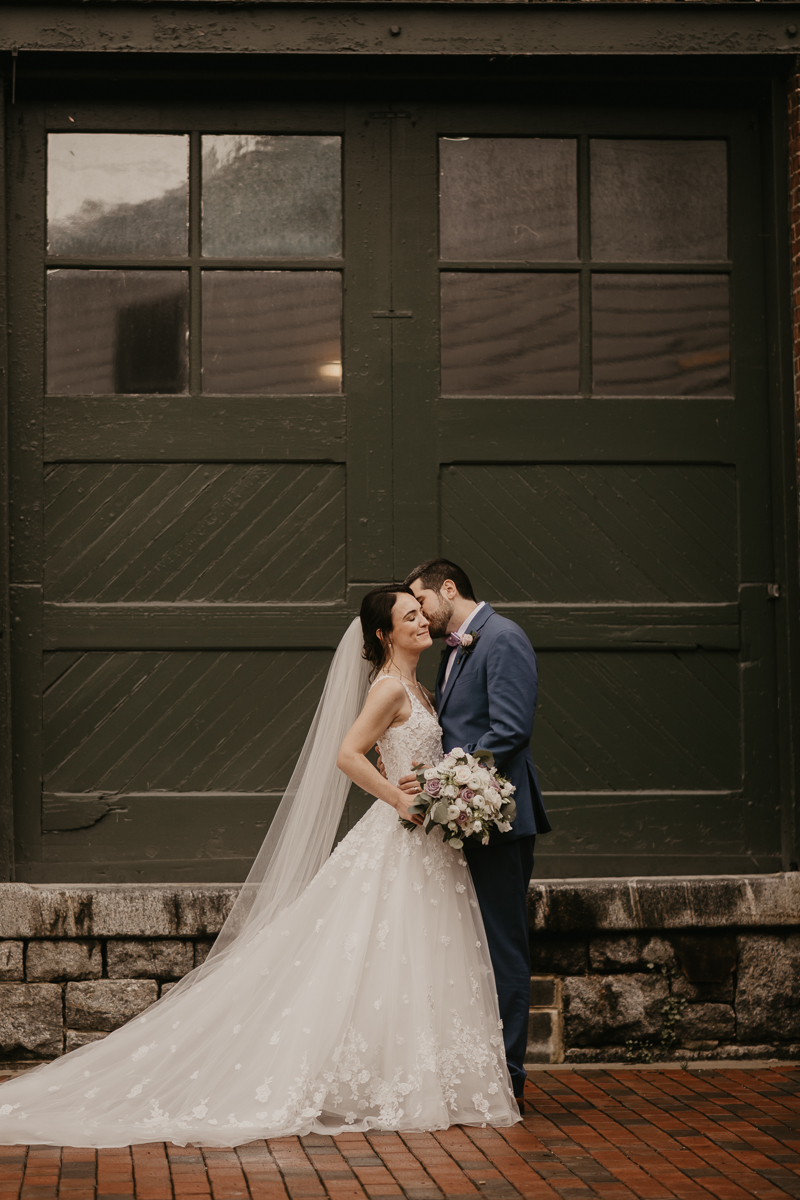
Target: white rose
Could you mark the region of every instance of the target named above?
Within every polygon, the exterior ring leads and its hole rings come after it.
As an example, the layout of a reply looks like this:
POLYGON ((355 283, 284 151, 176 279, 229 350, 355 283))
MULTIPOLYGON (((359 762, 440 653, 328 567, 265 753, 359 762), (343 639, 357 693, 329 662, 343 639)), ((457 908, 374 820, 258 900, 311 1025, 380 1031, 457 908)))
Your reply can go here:
POLYGON ((471 772, 469 767, 465 765, 461 765, 455 768, 454 775, 456 782, 462 785, 469 784, 471 777, 471 772))
POLYGON ((448 756, 440 762, 440 769, 444 769, 446 771, 452 770, 455 765, 455 761, 452 757, 448 756))
POLYGON ((448 808, 448 819, 451 821, 455 821, 459 814, 461 810, 457 804, 451 804, 448 808))
POLYGON ((426 780, 435 779, 438 777, 438 773, 437 768, 433 767, 428 767, 424 772, 424 777, 426 780))
POLYGON ((465 751, 462 748, 458 747, 453 749, 449 752, 449 757, 456 759, 462 759, 466 757, 465 751))
POLYGON ((503 796, 507 796, 511 794, 514 790, 514 786, 507 782, 502 785, 501 790, 503 796))
POLYGON ((468 784, 471 789, 477 792, 482 790, 485 785, 485 782, 478 773, 473 772, 470 776, 468 784))

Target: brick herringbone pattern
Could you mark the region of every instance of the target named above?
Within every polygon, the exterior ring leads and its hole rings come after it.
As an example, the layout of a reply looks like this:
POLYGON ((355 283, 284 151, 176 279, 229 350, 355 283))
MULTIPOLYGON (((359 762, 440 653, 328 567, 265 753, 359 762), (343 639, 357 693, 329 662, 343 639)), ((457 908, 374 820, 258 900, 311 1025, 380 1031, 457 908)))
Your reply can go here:
POLYGON ((766 1069, 722 1069, 703 1071, 617 1069, 531 1074, 526 1095, 535 1107, 522 1124, 510 1130, 452 1128, 439 1133, 347 1134, 337 1138, 316 1136, 256 1141, 236 1149, 202 1149, 159 1144, 97 1151, 38 1147, 0 1147, 0 1200, 312 1200, 358 1200, 401 1195, 411 1200, 461 1200, 481 1196, 501 1200, 529 1197, 542 1200, 733 1200, 800 1197, 800 1068, 766 1069))

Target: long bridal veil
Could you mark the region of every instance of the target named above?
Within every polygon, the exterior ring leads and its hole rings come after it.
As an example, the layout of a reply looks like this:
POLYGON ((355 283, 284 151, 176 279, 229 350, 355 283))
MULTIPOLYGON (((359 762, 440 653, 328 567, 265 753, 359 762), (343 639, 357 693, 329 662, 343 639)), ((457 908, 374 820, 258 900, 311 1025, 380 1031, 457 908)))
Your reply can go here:
POLYGON ((179 992, 219 965, 219 957, 269 923, 300 896, 330 854, 351 783, 335 764, 342 740, 363 706, 369 686, 369 667, 363 656, 363 637, 359 618, 354 618, 341 640, 329 669, 323 693, 288 786, 251 869, 205 963, 179 983, 171 994, 179 992))
MULTIPOLYGON (((132 1090, 125 1092, 139 1059, 165 1041, 153 1057, 170 1063, 169 1071, 159 1071, 159 1089, 177 1095, 186 1084, 182 1071, 197 1052, 196 1034, 228 1008, 229 971, 214 980, 219 968, 249 958, 242 950, 303 894, 330 854, 351 782, 335 765, 340 744, 363 706, 368 688, 369 667, 364 660, 360 622, 357 618, 348 627, 331 662, 323 693, 291 779, 259 853, 208 958, 140 1016, 99 1042, 93 1042, 5 1084, 0 1099, 0 1145, 24 1140, 61 1145, 124 1145, 128 1138, 150 1140, 160 1117, 158 1100, 150 1117, 141 1120, 136 1114, 137 1098, 151 1078, 134 1080, 132 1090), (108 1099, 86 1107, 85 1100, 108 1088, 108 1099), (212 983, 201 1000, 205 982, 212 983), (140 1044, 146 1031, 150 1044, 140 1044), (93 1085, 85 1092, 89 1075, 93 1085)), ((224 1074, 226 1049, 234 1053, 229 1040, 202 1039, 202 1060, 224 1074)), ((192 1112, 199 1120, 205 1101, 192 1112)))

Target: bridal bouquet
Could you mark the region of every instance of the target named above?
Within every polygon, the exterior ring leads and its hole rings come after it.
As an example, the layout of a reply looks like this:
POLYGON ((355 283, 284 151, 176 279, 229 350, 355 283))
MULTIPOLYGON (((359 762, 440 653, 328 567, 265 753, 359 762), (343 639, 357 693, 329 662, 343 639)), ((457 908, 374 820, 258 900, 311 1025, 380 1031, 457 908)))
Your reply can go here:
MULTIPOLYGON (((441 827, 443 840, 456 850, 461 850, 466 838, 478 838, 487 845, 492 828, 507 833, 516 814, 516 806, 513 796, 515 786, 498 774, 491 752, 478 750, 473 756, 456 747, 436 766, 419 766, 416 775, 421 791, 419 798, 409 809, 410 813, 424 815, 423 828, 427 834, 436 826, 441 827)), ((411 830, 419 827, 412 822, 401 819, 403 824, 411 830)))

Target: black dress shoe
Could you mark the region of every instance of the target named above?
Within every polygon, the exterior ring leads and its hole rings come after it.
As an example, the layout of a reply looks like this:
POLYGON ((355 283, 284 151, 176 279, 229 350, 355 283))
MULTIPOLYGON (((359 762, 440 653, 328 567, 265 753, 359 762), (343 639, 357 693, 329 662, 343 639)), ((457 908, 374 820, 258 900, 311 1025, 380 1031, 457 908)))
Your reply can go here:
POLYGON ((516 1102, 519 1109, 520 1115, 524 1116, 525 1110, 525 1101, 523 1097, 515 1097, 516 1102))

